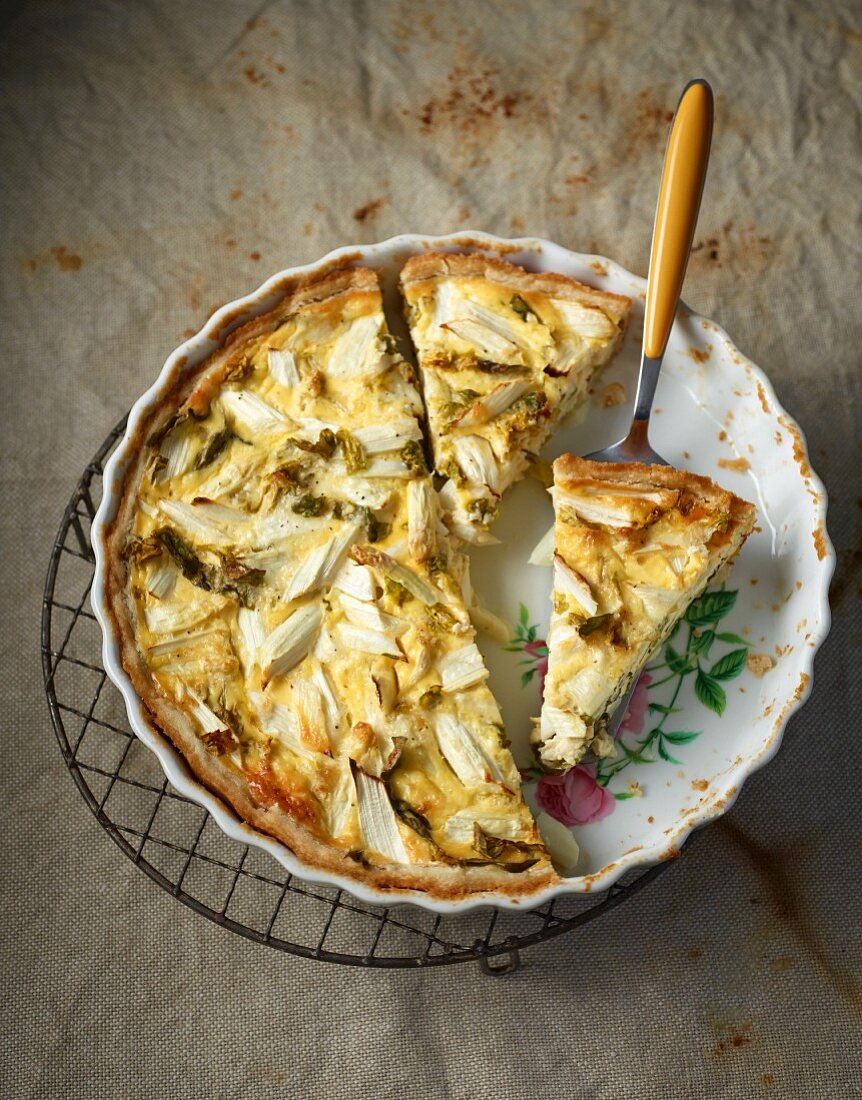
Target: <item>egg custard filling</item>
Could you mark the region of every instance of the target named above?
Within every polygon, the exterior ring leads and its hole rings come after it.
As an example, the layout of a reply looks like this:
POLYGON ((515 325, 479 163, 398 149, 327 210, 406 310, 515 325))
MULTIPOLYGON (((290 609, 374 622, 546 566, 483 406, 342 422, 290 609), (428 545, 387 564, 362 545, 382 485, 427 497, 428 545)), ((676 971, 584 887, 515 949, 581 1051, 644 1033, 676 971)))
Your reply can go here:
MULTIPOLYGON (((135 430, 116 517, 105 536, 105 591, 123 664, 154 728, 172 740, 198 780, 252 826, 286 844, 305 866, 379 889, 419 891, 442 901, 481 895, 528 898, 559 879, 527 805, 470 617, 474 609, 464 544, 486 542, 501 494, 519 477, 621 342, 631 303, 553 274, 536 275, 482 256, 431 254, 409 260, 400 279, 423 385, 387 330, 377 275, 364 267, 336 269, 286 284, 278 305, 229 334, 219 349, 191 371, 178 370, 135 430)), ((533 739, 540 762, 548 771, 570 767, 589 749, 606 752, 605 722, 616 701, 692 600, 738 550, 753 525, 754 508, 705 479, 664 468, 607 466, 565 456, 555 463, 556 532, 543 544, 555 567, 545 701, 533 739)))
POLYGON ((574 766, 590 749, 598 755, 613 755, 615 748, 607 733, 607 721, 638 674, 691 604, 736 555, 754 526, 755 508, 704 477, 658 465, 596 463, 565 454, 554 463, 555 526, 530 560, 553 562, 552 611, 548 636, 549 659, 541 714, 532 739, 544 768, 560 771, 574 766))
POLYGON ((523 475, 532 457, 539 453, 564 417, 585 400, 590 383, 620 348, 630 309, 629 298, 592 289, 572 279, 552 273, 534 274, 507 262, 486 257, 438 252, 412 257, 403 268, 401 283, 411 336, 418 359, 435 470, 446 479, 440 493, 447 525, 461 540, 478 544, 496 541, 489 532, 503 492, 523 475))
POLYGON ((289 292, 277 308, 241 328, 186 381, 179 380, 141 431, 137 462, 126 473, 124 498, 110 538, 109 598, 122 642, 123 662, 153 722, 182 752, 198 779, 257 828, 278 838, 308 864, 380 887, 415 889, 450 900, 483 890, 526 895, 557 879, 526 803, 462 594, 466 563, 440 519, 439 502, 425 459, 422 404, 413 372, 386 329, 377 277, 370 269, 339 270, 289 292))

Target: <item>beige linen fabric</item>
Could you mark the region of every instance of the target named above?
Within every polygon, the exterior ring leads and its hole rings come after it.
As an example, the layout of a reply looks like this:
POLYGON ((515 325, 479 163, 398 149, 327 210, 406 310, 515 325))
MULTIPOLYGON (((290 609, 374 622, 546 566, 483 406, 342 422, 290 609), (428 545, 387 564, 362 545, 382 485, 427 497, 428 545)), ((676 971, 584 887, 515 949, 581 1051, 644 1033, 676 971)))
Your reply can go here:
POLYGON ((71 2, 12 4, 2 42, 2 542, 2 835, 3 1096, 404 1098, 849 1097, 862 1090, 860 735, 859 423, 862 14, 854 3, 587 3, 535 2, 71 2), (646 891, 598 923, 529 952, 519 974, 490 980, 474 964, 418 973, 360 972, 280 955, 221 930, 175 902, 120 855, 87 811, 58 753, 43 695, 38 658, 39 601, 52 538, 80 469, 186 331, 196 329, 214 306, 250 290, 267 274, 348 242, 472 227, 503 234, 536 233, 644 271, 667 118, 686 79, 702 73, 718 91, 714 152, 686 300, 721 323, 770 376, 784 405, 800 420, 832 499, 829 528, 840 554, 833 633, 817 662, 814 698, 793 721, 778 759, 749 781, 736 807, 646 891))

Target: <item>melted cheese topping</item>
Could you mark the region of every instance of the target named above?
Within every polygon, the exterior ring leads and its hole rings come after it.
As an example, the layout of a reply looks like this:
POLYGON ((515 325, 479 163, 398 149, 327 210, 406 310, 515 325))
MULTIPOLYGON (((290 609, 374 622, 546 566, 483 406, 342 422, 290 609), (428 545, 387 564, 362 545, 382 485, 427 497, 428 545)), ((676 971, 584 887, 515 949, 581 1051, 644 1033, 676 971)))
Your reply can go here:
POLYGON ((562 417, 585 399, 590 381, 616 351, 627 316, 622 300, 610 295, 602 306, 580 303, 534 290, 521 292, 483 276, 452 275, 407 282, 404 288, 412 339, 418 352, 436 471, 450 479, 442 494, 448 525, 460 538, 472 542, 490 541, 487 534, 503 491, 523 474, 530 456, 541 451, 562 417))
POLYGON ((386 333, 379 292, 352 290, 295 312, 232 353, 228 372, 204 409, 181 413, 151 442, 152 456, 142 480, 127 557, 138 641, 157 689, 186 713, 206 747, 225 767, 244 778, 258 804, 279 807, 319 838, 358 859, 380 863, 509 862, 517 845, 536 846, 539 836, 520 794, 518 772, 505 745, 499 710, 484 681, 487 676, 453 571, 460 564, 437 517, 437 498, 423 459, 420 400, 411 369, 386 333), (501 841, 516 841, 500 856, 501 841))
POLYGON ((736 552, 749 531, 732 525, 724 497, 661 487, 645 479, 637 483, 587 478, 559 480, 553 490, 555 515, 553 608, 548 635, 549 659, 542 715, 534 735, 544 765, 556 769, 575 765, 591 747, 600 754, 615 751, 605 734, 606 720, 637 674, 718 569, 736 552))

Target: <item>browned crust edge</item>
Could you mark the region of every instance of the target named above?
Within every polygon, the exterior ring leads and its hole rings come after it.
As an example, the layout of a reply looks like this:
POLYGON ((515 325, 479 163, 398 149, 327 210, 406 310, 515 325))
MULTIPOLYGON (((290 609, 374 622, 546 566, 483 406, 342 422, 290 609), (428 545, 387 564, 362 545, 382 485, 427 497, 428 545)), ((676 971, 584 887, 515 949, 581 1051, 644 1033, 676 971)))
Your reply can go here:
POLYGON ((451 253, 439 251, 414 256, 405 264, 400 277, 401 286, 407 290, 424 281, 449 276, 480 276, 520 291, 532 291, 599 307, 612 305, 627 318, 631 307, 631 299, 626 296, 596 289, 567 276, 551 272, 534 273, 510 262, 474 253, 451 253))
POLYGON ((121 495, 116 516, 103 533, 105 610, 119 647, 121 663, 145 709, 148 725, 175 745, 196 780, 255 830, 280 841, 311 871, 326 871, 382 891, 417 891, 441 901, 456 901, 488 892, 513 899, 529 897, 560 880, 550 865, 540 865, 517 876, 494 867, 365 867, 320 840, 278 807, 263 807, 252 801, 247 782, 224 766, 203 747, 186 715, 157 691, 135 639, 133 604, 127 593, 127 568, 121 554, 134 516, 136 495, 146 459, 145 441, 155 428, 185 405, 206 398, 219 385, 234 356, 249 340, 275 328, 287 309, 326 302, 340 295, 361 292, 380 293, 377 273, 364 267, 331 271, 316 281, 292 288, 274 308, 233 331, 223 345, 192 370, 172 379, 123 446, 132 456, 115 491, 121 495))
POLYGON ((632 485, 647 483, 669 489, 688 489, 712 500, 727 509, 732 523, 746 529, 746 537, 753 527, 756 517, 755 506, 734 494, 706 476, 668 466, 637 463, 622 463, 598 462, 565 453, 553 462, 554 484, 563 486, 568 482, 586 479, 594 479, 632 485))

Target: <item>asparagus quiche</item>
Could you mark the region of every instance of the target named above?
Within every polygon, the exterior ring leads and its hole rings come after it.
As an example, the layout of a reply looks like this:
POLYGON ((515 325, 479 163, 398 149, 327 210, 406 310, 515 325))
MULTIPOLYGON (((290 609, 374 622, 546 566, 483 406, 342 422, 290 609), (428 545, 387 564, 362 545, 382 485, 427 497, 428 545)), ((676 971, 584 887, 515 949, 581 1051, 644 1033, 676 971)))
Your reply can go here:
MULTIPOLYGON (((487 890, 507 896, 530 895, 557 879, 526 804, 462 595, 463 561, 449 544, 423 450, 423 410, 414 375, 387 333, 376 275, 371 270, 347 268, 289 287, 277 307, 238 330, 189 377, 181 376, 138 432, 136 458, 126 470, 119 515, 107 535, 108 597, 126 669, 154 724, 177 746, 198 778, 256 828, 277 837, 309 865, 380 888, 421 890, 439 899, 457 899, 487 890)), ((514 316, 530 332, 543 322, 514 316)))
POLYGON ((533 736, 542 765, 553 771, 575 766, 589 749, 602 756, 614 750, 606 731, 606 721, 635 678, 697 596, 735 556, 754 526, 755 507, 703 477, 664 466, 598 463, 566 455, 554 462, 554 503, 552 612, 548 635, 549 660, 541 716, 533 736))
POLYGON ((411 336, 417 353, 436 472, 447 479, 440 492, 448 526, 462 540, 475 543, 492 541, 489 530, 503 492, 524 473, 531 456, 540 451, 563 417, 585 399, 591 380, 619 349, 631 307, 629 298, 596 290, 554 273, 534 274, 507 262, 482 256, 437 252, 413 257, 403 269, 401 283, 411 336))

